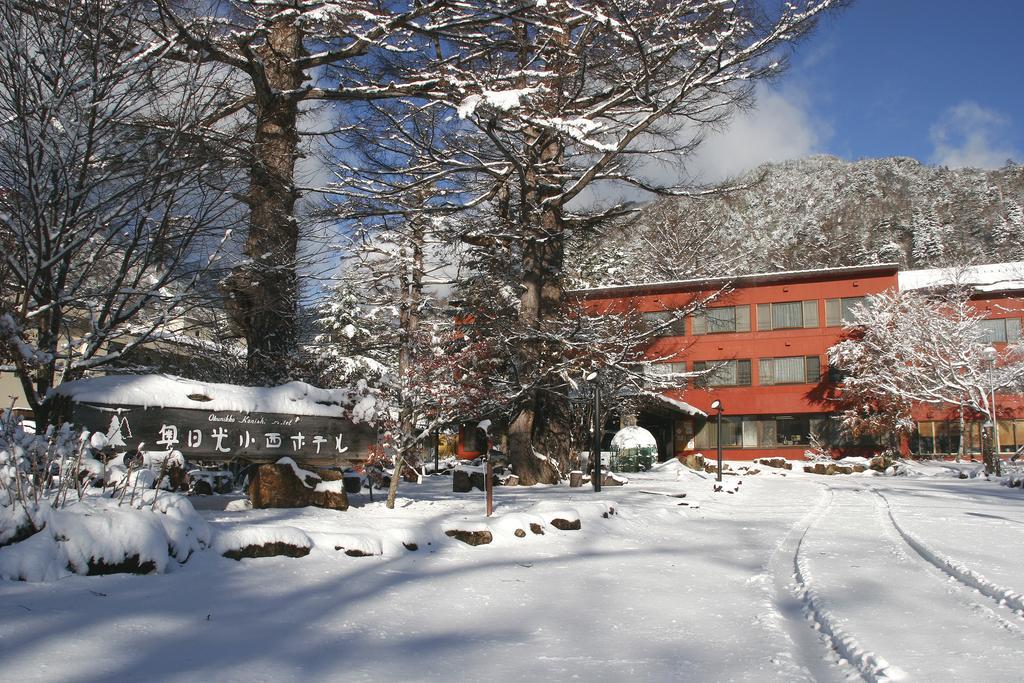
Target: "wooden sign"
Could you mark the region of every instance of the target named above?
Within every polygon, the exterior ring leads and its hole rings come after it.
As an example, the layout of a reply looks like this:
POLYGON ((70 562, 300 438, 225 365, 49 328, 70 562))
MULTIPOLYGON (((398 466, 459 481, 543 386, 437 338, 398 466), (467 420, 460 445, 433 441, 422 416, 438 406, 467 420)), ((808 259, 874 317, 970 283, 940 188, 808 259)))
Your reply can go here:
POLYGON ((364 460, 368 450, 378 440, 375 428, 339 417, 288 415, 281 414, 111 405, 92 403, 71 403, 71 421, 88 430, 105 434, 114 451, 133 450, 141 444, 144 450, 179 450, 190 461, 226 461, 237 459, 259 462, 272 462, 287 456, 299 461, 323 466, 344 465, 364 460))

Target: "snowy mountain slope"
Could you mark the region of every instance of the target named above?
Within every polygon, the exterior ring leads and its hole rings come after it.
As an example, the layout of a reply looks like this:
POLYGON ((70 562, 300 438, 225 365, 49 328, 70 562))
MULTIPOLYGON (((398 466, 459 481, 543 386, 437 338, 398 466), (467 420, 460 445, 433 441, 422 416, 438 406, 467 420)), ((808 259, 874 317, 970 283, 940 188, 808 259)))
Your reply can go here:
POLYGON ((1021 260, 1024 256, 1024 167, 1012 165, 993 171, 925 166, 913 159, 896 157, 848 162, 828 155, 762 166, 735 181, 735 191, 707 198, 671 198, 656 201, 626 223, 607 229, 603 239, 584 248, 577 244, 570 259, 576 284, 591 286, 703 276, 863 264, 873 262, 898 262, 906 268, 1021 260))

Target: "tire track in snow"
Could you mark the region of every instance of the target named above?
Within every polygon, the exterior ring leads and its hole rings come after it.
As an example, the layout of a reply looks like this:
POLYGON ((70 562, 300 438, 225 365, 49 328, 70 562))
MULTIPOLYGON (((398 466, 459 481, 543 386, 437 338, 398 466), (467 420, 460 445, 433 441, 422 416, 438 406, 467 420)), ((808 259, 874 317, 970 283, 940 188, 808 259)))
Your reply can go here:
MULTIPOLYGON (((896 520, 891 506, 884 494, 874 488, 870 489, 880 501, 895 535, 903 540, 914 552, 916 556, 924 560, 951 578, 968 588, 973 589, 995 602, 999 606, 1009 609, 1018 617, 1024 616, 1024 596, 1008 588, 993 583, 977 572, 931 548, 903 528, 896 520)), ((1006 628, 1010 629, 1024 636, 1019 626, 1007 621, 993 613, 992 615, 1006 628)))
POLYGON ((890 664, 886 659, 864 648, 853 635, 840 627, 838 621, 829 609, 826 602, 814 587, 809 565, 802 552, 804 541, 817 524, 829 514, 834 504, 835 493, 831 486, 826 484, 827 502, 819 506, 805 517, 808 521, 793 551, 793 576, 796 596, 804 604, 804 610, 814 629, 825 637, 834 652, 856 670, 864 680, 874 683, 903 680, 907 676, 903 670, 890 664))
POLYGON ((791 527, 770 558, 767 569, 773 580, 772 606, 785 623, 785 631, 794 647, 794 663, 801 667, 813 681, 846 680, 850 674, 859 673, 839 664, 841 657, 823 637, 819 630, 809 628, 809 609, 795 583, 795 563, 796 549, 812 524, 819 518, 831 503, 832 491, 826 487, 822 487, 821 494, 815 505, 791 527), (832 657, 826 657, 826 649, 832 657))

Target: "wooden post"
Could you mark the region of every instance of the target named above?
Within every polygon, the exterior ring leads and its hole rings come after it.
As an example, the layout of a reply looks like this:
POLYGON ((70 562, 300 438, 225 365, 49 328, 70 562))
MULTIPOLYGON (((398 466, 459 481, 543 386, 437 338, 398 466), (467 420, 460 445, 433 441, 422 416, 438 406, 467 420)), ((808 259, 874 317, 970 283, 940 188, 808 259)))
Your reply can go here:
POLYGON ((485 477, 486 514, 487 517, 492 516, 493 510, 493 464, 489 458, 486 460, 485 477))

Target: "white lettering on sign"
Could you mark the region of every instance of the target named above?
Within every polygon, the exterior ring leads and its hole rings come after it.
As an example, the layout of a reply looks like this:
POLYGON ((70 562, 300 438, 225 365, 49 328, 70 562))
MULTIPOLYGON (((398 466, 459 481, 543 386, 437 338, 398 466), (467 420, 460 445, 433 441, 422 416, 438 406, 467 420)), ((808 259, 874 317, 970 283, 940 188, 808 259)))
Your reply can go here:
POLYGON ((226 453, 230 452, 230 449, 222 446, 223 441, 229 436, 227 430, 221 427, 211 431, 211 437, 216 440, 215 450, 219 452, 226 453))
POLYGON ((202 443, 202 431, 198 429, 188 430, 187 443, 188 447, 193 448, 199 447, 202 443))
POLYGON ((266 433, 265 435, 267 448, 278 448, 282 446, 281 433, 266 433))
POLYGON ((167 450, 169 450, 180 442, 178 436, 178 427, 175 425, 169 425, 163 424, 159 431, 160 438, 155 442, 159 445, 165 446, 167 450))

